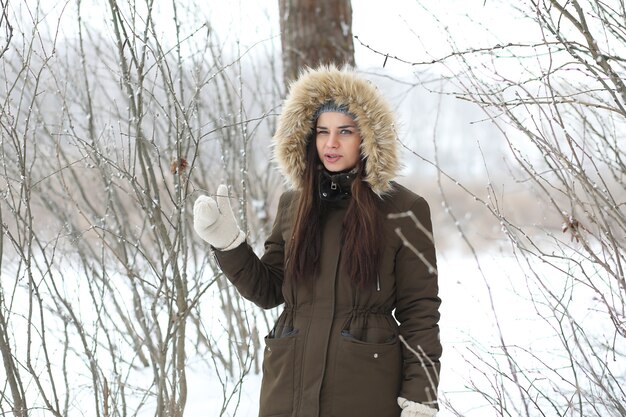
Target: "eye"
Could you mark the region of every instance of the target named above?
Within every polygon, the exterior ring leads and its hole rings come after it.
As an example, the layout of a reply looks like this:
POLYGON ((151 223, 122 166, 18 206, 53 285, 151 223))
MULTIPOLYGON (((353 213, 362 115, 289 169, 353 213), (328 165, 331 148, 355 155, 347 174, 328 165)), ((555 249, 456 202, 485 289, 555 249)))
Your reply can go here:
POLYGON ((349 135, 353 133, 352 130, 348 129, 341 129, 340 132, 340 134, 345 135, 349 135))
POLYGON ((329 132, 326 130, 317 130, 316 134, 319 135, 327 134, 329 132))

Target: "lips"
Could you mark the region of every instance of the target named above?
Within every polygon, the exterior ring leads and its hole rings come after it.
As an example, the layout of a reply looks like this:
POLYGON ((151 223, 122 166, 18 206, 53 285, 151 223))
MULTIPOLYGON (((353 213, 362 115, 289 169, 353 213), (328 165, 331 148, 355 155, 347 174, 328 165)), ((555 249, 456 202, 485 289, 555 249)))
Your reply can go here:
POLYGON ((325 154, 324 156, 326 160, 330 162, 334 162, 340 159, 338 158, 341 158, 341 155, 335 154, 325 154))

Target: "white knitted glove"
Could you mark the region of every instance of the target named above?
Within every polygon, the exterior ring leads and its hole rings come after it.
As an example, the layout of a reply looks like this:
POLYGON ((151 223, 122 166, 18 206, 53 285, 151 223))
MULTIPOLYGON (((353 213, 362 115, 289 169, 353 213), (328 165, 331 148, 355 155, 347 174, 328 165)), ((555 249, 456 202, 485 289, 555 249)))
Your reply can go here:
POLYGON ((229 201, 227 186, 223 184, 218 187, 215 200, 208 196, 201 196, 195 201, 193 214, 194 220, 194 228, 197 234, 204 240, 218 250, 228 250, 233 249, 240 245, 245 239, 245 235, 238 226, 229 201))
POLYGON ((437 409, 429 407, 429 406, 414 402, 398 396, 398 403, 402 410, 401 417, 435 417, 437 414, 437 409))

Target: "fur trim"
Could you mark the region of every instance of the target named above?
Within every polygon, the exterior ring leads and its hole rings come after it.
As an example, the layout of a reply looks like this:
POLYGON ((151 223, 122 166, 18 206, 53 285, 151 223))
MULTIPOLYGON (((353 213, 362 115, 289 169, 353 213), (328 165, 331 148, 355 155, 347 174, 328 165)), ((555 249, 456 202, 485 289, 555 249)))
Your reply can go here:
POLYGON ((322 66, 315 69, 308 69, 302 72, 299 78, 291 84, 289 94, 284 103, 282 112, 278 120, 278 128, 273 138, 274 156, 280 170, 292 187, 301 189, 306 163, 306 151, 307 139, 313 130, 313 118, 316 111, 321 105, 330 100, 340 105, 346 105, 349 112, 355 115, 362 141, 361 146, 361 154, 367 161, 365 180, 377 195, 381 196, 392 190, 391 181, 395 176, 399 168, 398 154, 395 127, 395 121, 392 110, 375 86, 368 81, 359 77, 352 71, 331 66, 322 66))

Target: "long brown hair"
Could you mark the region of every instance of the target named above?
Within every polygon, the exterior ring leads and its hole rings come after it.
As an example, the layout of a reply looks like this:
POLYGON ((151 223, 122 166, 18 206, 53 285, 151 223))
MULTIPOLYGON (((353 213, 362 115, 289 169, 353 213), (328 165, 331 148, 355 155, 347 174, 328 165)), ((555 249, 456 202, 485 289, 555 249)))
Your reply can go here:
MULTIPOLYGON (((354 283, 364 288, 372 288, 377 280, 381 252, 380 239, 382 228, 382 222, 376 194, 372 191, 367 182, 363 181, 366 161, 362 159, 357 169, 356 177, 351 186, 352 196, 343 223, 341 236, 342 258, 347 272, 354 283)), ((306 154, 307 158, 302 188, 299 197, 292 239, 287 255, 287 263, 285 268, 286 278, 298 283, 313 275, 318 271, 321 241, 321 220, 327 205, 319 196, 319 182, 318 167, 322 165, 317 153, 314 132, 308 137, 306 154)))

